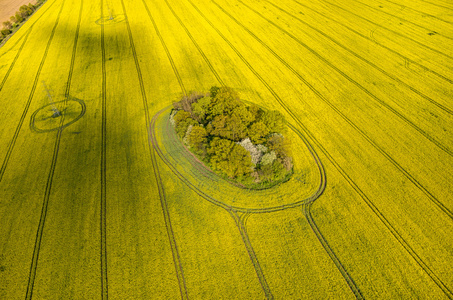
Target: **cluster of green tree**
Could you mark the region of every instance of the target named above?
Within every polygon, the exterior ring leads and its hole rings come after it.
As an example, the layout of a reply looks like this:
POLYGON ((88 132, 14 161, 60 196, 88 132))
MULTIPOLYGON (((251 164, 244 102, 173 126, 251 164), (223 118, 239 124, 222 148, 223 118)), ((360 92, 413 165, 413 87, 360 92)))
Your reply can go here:
POLYGON ((20 10, 15 13, 15 15, 11 16, 9 20, 3 22, 3 28, 0 32, 0 42, 13 32, 13 30, 17 27, 23 22, 41 5, 46 1, 44 0, 38 0, 36 4, 29 3, 28 5, 23 5, 18 9, 20 10))
POLYGON ((265 187, 276 184, 285 180, 291 175, 293 167, 289 141, 283 135, 287 129, 284 117, 280 112, 264 110, 255 105, 248 106, 240 100, 238 93, 228 87, 212 87, 209 93, 203 94, 194 92, 175 103, 170 119, 179 137, 182 138, 187 147, 214 170, 247 186, 265 187))

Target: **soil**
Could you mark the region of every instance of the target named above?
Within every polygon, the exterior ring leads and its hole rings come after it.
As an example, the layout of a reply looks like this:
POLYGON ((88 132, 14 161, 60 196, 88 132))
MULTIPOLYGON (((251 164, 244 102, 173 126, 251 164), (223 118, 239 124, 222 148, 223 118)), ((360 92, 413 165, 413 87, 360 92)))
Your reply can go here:
POLYGON ((21 5, 27 5, 30 3, 36 4, 36 0, 0 0, 0 29, 4 28, 3 27, 2 23, 5 21, 9 20, 11 16, 15 15, 16 11, 18 11, 21 5))

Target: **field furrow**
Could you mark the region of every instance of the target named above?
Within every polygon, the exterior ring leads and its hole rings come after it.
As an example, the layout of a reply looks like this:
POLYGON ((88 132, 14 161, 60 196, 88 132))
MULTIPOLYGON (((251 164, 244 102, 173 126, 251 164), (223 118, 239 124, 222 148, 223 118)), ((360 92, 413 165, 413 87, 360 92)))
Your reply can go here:
MULTIPOLYGON (((0 292, 0 299, 315 299, 418 298, 451 299, 453 295, 453 174, 453 93, 453 6, 448 0, 348 0, 340 2, 329 0, 197 0, 100 0, 96 1, 48 0, 0 48, 0 292), (265 110, 279 110, 288 122, 284 140, 291 140, 293 175, 285 182, 266 189, 252 189, 211 171, 179 136, 170 117, 173 103, 194 92, 207 93, 212 86, 231 87, 247 105, 254 104, 265 110)), ((208 132, 215 125, 203 123, 208 132)))

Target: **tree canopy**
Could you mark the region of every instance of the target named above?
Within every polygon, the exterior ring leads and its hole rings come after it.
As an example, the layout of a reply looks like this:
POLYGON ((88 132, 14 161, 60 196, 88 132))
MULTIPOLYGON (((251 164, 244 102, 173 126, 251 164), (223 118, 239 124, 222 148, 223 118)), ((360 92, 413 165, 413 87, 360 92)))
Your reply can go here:
POLYGON ((184 142, 189 149, 210 165, 213 170, 233 179, 240 180, 245 184, 274 183, 283 180, 291 175, 293 166, 290 154, 290 144, 288 139, 282 135, 287 131, 284 117, 279 111, 265 110, 256 105, 246 105, 240 98, 239 94, 231 88, 213 86, 208 94, 193 92, 174 103, 174 110, 171 115, 171 120, 178 135, 184 142))

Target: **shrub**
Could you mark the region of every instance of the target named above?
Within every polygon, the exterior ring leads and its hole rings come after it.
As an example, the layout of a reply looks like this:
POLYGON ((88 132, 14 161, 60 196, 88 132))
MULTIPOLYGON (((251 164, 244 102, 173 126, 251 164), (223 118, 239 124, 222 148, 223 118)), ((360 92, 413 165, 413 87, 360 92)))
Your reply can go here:
POLYGON ((259 121, 254 123, 249 127, 248 134, 253 143, 258 144, 265 142, 265 137, 269 134, 269 130, 266 125, 263 122, 259 121))
POLYGON ((174 117, 174 119, 176 126, 176 130, 179 136, 182 138, 185 136, 187 129, 190 125, 196 125, 197 123, 196 121, 191 118, 190 117, 190 113, 186 112, 187 111, 179 110, 174 117))
POLYGON ((206 129, 200 126, 193 126, 190 131, 186 134, 186 138, 189 145, 196 153, 200 155, 204 158, 206 156, 207 144, 207 134, 206 129))
POLYGON ((261 160, 261 165, 265 166, 266 165, 272 164, 277 158, 276 153, 273 151, 270 152, 265 154, 264 154, 261 160))
POLYGON ((284 138, 282 135, 278 134, 273 134, 267 141, 267 147, 271 150, 275 151, 278 157, 283 158, 291 155, 289 140, 284 138))
POLYGON ((15 17, 16 23, 19 23, 23 22, 24 18, 22 16, 20 12, 16 12, 15 17))
POLYGON ((249 174, 252 170, 251 156, 244 148, 229 140, 228 139, 214 138, 211 142, 209 146, 208 152, 210 155, 210 162, 213 168, 226 174, 229 178, 234 178, 242 176, 245 174, 249 174))
POLYGON ((19 9, 19 13, 23 19, 24 18, 25 18, 29 16, 33 13, 33 11, 30 7, 26 5, 22 5, 19 9))
POLYGON ((204 98, 200 98, 197 102, 192 103, 191 107, 193 116, 198 122, 203 122, 205 118, 209 104, 211 101, 211 97, 202 97, 204 98))
POLYGON ((3 36, 4 37, 8 36, 12 31, 9 29, 5 29, 1 30, 1 33, 3 36))
POLYGON ((10 21, 7 21, 3 22, 3 25, 4 29, 11 29, 12 27, 12 23, 10 21))
POLYGON ((247 138, 238 143, 240 145, 246 150, 250 153, 252 162, 255 165, 259 163, 263 154, 258 148, 258 147, 253 144, 250 139, 251 138, 247 138))

